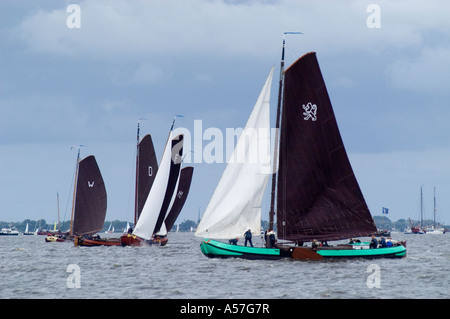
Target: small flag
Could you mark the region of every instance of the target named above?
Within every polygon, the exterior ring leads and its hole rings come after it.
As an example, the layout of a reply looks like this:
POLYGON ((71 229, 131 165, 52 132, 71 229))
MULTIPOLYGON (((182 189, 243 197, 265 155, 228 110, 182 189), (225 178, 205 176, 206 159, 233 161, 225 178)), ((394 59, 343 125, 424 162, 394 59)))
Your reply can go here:
POLYGON ((383 207, 382 210, 383 215, 384 214, 388 214, 389 210, 388 208, 383 207))

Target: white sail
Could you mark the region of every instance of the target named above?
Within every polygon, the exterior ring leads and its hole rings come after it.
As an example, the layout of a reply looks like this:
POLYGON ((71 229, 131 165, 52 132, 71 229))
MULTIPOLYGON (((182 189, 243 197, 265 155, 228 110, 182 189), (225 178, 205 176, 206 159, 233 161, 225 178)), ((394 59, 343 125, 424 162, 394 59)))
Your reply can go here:
POLYGON ((149 240, 151 239, 156 224, 162 207, 166 192, 169 178, 172 158, 172 130, 167 141, 162 158, 151 189, 143 208, 141 214, 134 230, 133 234, 144 239, 149 240))
POLYGON ((240 237, 249 229, 255 234, 259 234, 261 227, 261 204, 264 192, 269 176, 271 176, 270 151, 270 91, 273 74, 272 68, 247 122, 243 132, 238 141, 235 149, 228 162, 224 172, 197 228, 195 235, 201 237, 228 239, 240 237))

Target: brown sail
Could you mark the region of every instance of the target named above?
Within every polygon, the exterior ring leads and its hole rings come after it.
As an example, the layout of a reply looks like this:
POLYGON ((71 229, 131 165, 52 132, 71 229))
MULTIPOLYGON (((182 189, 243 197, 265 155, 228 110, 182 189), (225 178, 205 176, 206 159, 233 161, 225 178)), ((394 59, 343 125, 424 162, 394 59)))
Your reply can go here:
POLYGON ((165 220, 165 224, 167 231, 171 230, 183 207, 188 195, 192 179, 193 173, 193 167, 189 166, 181 169, 179 182, 174 203, 173 203, 172 207, 165 220))
POLYGON ((85 158, 79 162, 76 190, 75 209, 73 219, 73 226, 71 233, 75 235, 93 234, 101 230, 103 226, 106 214, 107 204, 107 196, 104 182, 99 168, 96 161, 95 157, 91 155, 85 158))
POLYGON ((136 198, 135 203, 136 207, 135 216, 135 224, 139 217, 151 188, 158 169, 158 165, 153 143, 152 139, 150 134, 147 134, 139 143, 137 149, 137 161, 136 174, 137 172, 136 181, 136 198))
POLYGON ((277 228, 279 238, 295 241, 334 240, 367 235, 374 233, 376 228, 352 169, 345 150, 324 81, 314 52, 304 55, 285 71, 278 178, 277 187, 277 228))

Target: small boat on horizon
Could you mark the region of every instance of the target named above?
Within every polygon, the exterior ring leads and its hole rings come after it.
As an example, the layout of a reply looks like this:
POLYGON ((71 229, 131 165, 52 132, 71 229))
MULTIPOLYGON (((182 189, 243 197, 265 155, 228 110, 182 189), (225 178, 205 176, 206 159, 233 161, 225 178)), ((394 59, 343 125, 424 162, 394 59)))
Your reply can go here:
POLYGON ((19 235, 19 231, 14 227, 9 227, 11 228, 2 228, 0 232, 0 236, 17 236, 19 235))

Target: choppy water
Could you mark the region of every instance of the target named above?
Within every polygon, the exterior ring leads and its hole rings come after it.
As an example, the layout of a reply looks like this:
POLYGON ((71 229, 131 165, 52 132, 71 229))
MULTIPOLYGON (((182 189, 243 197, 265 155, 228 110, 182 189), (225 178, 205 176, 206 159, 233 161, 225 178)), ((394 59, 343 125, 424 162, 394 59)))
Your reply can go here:
POLYGON ((74 247, 72 243, 46 243, 43 236, 0 236, 0 298, 38 298, 87 299, 103 298, 144 298, 197 299, 224 298, 251 299, 304 298, 308 299, 361 298, 421 298, 448 299, 450 295, 450 234, 438 235, 415 235, 395 234, 394 239, 407 239, 408 256, 402 259, 315 261, 310 262, 289 260, 267 261, 253 261, 237 259, 211 259, 204 257, 199 248, 202 239, 194 237, 193 233, 170 233, 168 246, 162 247, 74 247), (72 280, 77 274, 73 267, 79 267, 79 276, 72 280), (76 288, 76 283, 80 283, 80 288, 76 288))

